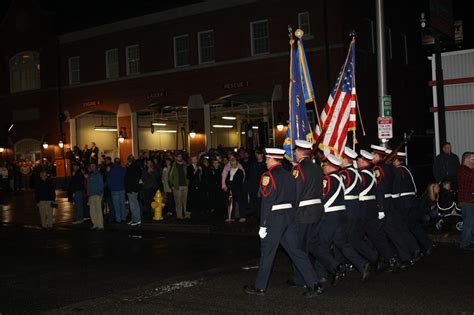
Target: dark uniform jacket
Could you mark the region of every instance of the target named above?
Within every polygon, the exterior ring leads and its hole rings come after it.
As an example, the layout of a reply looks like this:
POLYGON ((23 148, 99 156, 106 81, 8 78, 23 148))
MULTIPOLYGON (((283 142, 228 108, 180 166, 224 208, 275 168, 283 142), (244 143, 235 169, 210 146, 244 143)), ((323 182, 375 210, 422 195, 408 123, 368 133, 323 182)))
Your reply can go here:
POLYGON ((359 193, 360 211, 362 217, 368 219, 376 219, 378 216, 378 210, 376 196, 376 179, 373 170, 369 168, 365 168, 360 170, 361 177, 362 181, 361 188, 361 192, 359 193))
POLYGON ((295 201, 296 215, 296 222, 306 224, 317 223, 321 220, 324 210, 321 200, 323 195, 322 188, 323 173, 319 165, 315 164, 311 159, 306 158, 301 160, 298 164, 294 166, 292 172, 295 179, 296 189, 296 197, 295 201), (313 203, 308 205, 304 205, 305 201, 307 203, 313 203))
MULTIPOLYGON (((266 227, 271 225, 271 219, 270 215, 274 206, 290 203, 290 204, 294 205, 295 197, 295 188, 294 179, 291 174, 291 173, 284 169, 281 164, 277 164, 264 173, 261 178, 260 186, 260 190, 262 197, 260 227, 266 227)), ((291 209, 277 210, 275 211, 288 211, 294 213, 294 209, 292 205, 291 209)))
POLYGON ((417 190, 412 173, 406 165, 401 164, 401 165, 396 167, 396 170, 394 178, 393 189, 394 199, 394 203, 397 209, 409 209, 415 205, 416 201, 416 194, 417 190))
POLYGON ((356 218, 361 216, 359 209, 359 195, 362 190, 362 180, 359 171, 352 166, 348 166, 340 171, 339 174, 343 181, 345 190, 344 195, 347 216, 351 218, 356 218))
POLYGON ((373 169, 377 182, 376 196, 377 202, 379 206, 380 211, 383 211, 386 215, 390 215, 393 210, 393 197, 392 199, 393 191, 394 169, 392 164, 387 164, 383 161, 379 161, 374 167, 373 169))
POLYGON ((323 177, 323 196, 322 200, 324 207, 325 212, 323 217, 327 220, 333 221, 340 222, 344 221, 346 217, 345 213, 344 196, 344 190, 342 180, 338 175, 337 171, 336 171, 323 177))

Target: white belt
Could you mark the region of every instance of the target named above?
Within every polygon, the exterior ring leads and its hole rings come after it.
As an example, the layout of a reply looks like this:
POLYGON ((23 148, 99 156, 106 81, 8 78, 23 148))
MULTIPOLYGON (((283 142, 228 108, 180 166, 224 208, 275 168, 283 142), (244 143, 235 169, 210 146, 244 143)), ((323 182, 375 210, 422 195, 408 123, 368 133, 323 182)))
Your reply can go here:
POLYGON ((358 200, 359 198, 359 196, 357 195, 345 195, 344 198, 346 200, 358 200))
POLYGON ((308 200, 301 201, 300 200, 299 207, 302 207, 315 204, 321 204, 321 199, 312 199, 308 200))
POLYGON ((384 197, 387 198, 391 198, 394 196, 391 194, 385 194, 384 197))
POLYGON ((332 212, 346 210, 346 209, 345 205, 340 205, 338 206, 333 206, 326 208, 325 207, 325 212, 332 212))
POLYGON ((414 196, 417 194, 414 192, 404 192, 406 193, 402 193, 401 192, 400 197, 409 196, 414 196))
POLYGON ((392 197, 394 199, 396 199, 400 197, 400 194, 393 194, 392 197))
POLYGON ((368 196, 360 196, 359 199, 360 201, 364 201, 375 200, 376 198, 376 196, 372 195, 368 196))
POLYGON ((273 205, 271 210, 273 211, 277 210, 290 209, 292 208, 292 204, 288 203, 284 203, 284 204, 273 205))

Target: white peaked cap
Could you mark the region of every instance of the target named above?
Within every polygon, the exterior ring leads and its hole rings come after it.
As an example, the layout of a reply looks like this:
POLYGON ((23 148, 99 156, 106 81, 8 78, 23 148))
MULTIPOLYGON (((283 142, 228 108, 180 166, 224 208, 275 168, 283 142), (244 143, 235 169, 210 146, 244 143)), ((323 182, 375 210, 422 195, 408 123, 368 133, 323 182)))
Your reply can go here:
POLYGON ((387 154, 391 154, 393 151, 390 149, 386 149, 385 151, 387 154))
POLYGON ((328 155, 327 156, 327 162, 328 162, 333 165, 333 166, 338 167, 342 164, 341 160, 335 156, 331 154, 330 154, 328 155))
POLYGON ((397 152, 397 156, 400 157, 406 157, 407 156, 406 152, 397 152))
POLYGON ((349 147, 345 147, 344 150, 344 154, 348 157, 352 159, 356 159, 358 156, 357 152, 356 152, 350 148, 349 147))
POLYGON ((311 142, 304 140, 295 140, 295 145, 298 147, 305 149, 312 149, 313 145, 311 142))
POLYGON ((377 145, 371 145, 370 148, 374 150, 385 152, 386 152, 387 149, 384 147, 377 145))
POLYGON ((374 159, 374 155, 371 153, 365 150, 360 150, 360 155, 364 158, 370 161, 372 161, 374 159))
POLYGON ((276 158, 283 158, 283 157, 286 152, 285 150, 278 148, 266 148, 265 150, 267 157, 276 158))

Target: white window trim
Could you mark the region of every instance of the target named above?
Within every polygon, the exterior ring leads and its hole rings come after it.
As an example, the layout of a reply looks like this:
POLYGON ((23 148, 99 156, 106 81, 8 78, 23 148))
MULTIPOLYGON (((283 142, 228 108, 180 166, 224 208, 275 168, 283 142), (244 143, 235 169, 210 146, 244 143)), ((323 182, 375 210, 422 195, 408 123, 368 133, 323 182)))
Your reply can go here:
MULTIPOLYGON (((117 77, 111 77, 110 75, 109 62, 108 57, 108 53, 112 51, 117 51, 117 55, 119 55, 119 50, 118 48, 114 48, 112 49, 106 50, 105 53, 106 72, 106 79, 112 79, 120 77, 120 74, 118 73, 117 77)), ((119 66, 119 62, 117 62, 118 64, 119 66)))
POLYGON ((403 39, 404 45, 405 62, 405 65, 408 65, 408 47, 407 36, 405 34, 401 34, 403 39))
POLYGON ((309 31, 305 30, 302 31, 306 32, 304 34, 304 38, 305 36, 307 37, 311 36, 311 21, 310 16, 308 11, 303 11, 305 12, 299 12, 298 15, 298 26, 301 30, 301 16, 305 14, 308 16, 309 26, 309 31))
POLYGON ((188 63, 184 65, 177 65, 177 61, 176 44, 176 40, 182 38, 188 37, 189 39, 189 34, 182 34, 184 35, 174 36, 173 38, 173 42, 174 60, 174 67, 177 68, 186 67, 190 65, 189 61, 188 59, 188 63))
MULTIPOLYGON (((214 63, 215 61, 215 53, 214 56, 214 60, 203 62, 202 63, 201 56, 201 42, 200 35, 202 34, 211 32, 214 33, 214 31, 215 30, 212 29, 203 31, 197 33, 198 41, 198 58, 199 64, 205 64, 214 63)), ((215 47, 215 40, 213 44, 213 50, 215 47)), ((176 54, 175 55, 176 57, 176 54)))
MULTIPOLYGON (((129 49, 131 48, 140 47, 140 45, 138 44, 133 44, 135 45, 130 45, 125 47, 126 57, 126 72, 127 76, 130 75, 135 75, 140 74, 141 71, 139 71, 136 73, 130 74, 129 56, 129 49)), ((138 59, 141 61, 141 58, 138 59)))
MULTIPOLYGON (((266 22, 268 27, 268 32, 269 34, 269 30, 268 19, 262 19, 264 20, 259 20, 250 22, 250 30, 251 48, 251 56, 258 56, 265 55, 270 53, 269 51, 267 52, 255 54, 254 51, 254 44, 253 29, 253 25, 256 24, 264 22, 266 22)), ((270 37, 270 34, 267 35, 270 37)))
POLYGON ((68 60, 69 79, 69 83, 70 85, 75 84, 79 84, 81 83, 80 74, 80 56, 72 56, 74 57, 69 57, 68 60), (79 81, 77 82, 72 82, 72 76, 71 61, 74 59, 78 59, 79 61, 79 81))

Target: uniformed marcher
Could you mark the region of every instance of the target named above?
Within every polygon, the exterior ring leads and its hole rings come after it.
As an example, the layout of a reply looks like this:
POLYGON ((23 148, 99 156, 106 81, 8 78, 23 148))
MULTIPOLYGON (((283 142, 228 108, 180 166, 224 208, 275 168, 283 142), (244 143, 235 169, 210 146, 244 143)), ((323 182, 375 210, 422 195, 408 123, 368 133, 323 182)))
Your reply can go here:
POLYGON ((397 196, 395 200, 397 207, 401 213, 402 218, 407 229, 414 237, 422 249, 424 253, 430 253, 433 247, 433 243, 422 228, 417 222, 417 201, 416 196, 417 190, 413 175, 411 171, 406 164, 406 152, 397 152, 396 156, 392 164, 397 168, 397 170, 394 182, 394 193, 397 196))
POLYGON ((323 278, 326 270, 334 275, 333 282, 333 286, 343 279, 346 269, 345 265, 337 260, 333 255, 331 249, 332 243, 338 249, 349 262, 353 263, 356 267, 363 275, 363 280, 366 280, 370 274, 370 264, 358 254, 351 246, 347 238, 346 231, 346 218, 344 200, 344 185, 338 173, 341 162, 337 157, 329 154, 323 162, 323 170, 325 174, 323 181, 323 195, 324 215, 318 227, 318 242, 316 248, 316 255, 317 257, 316 270, 319 277, 323 278), (325 270, 321 270, 321 266, 324 266, 325 270))
POLYGON ((297 235, 295 219, 295 208, 293 204, 295 200, 295 188, 294 179, 291 174, 282 167, 282 161, 285 151, 281 149, 271 148, 266 148, 266 162, 268 169, 261 177, 260 189, 262 196, 262 203, 259 235, 261 239, 261 256, 258 274, 254 285, 245 286, 244 290, 247 294, 264 295, 268 282, 276 252, 281 244, 304 279, 306 286, 305 297, 314 297, 323 291, 317 280, 315 272, 306 253, 298 248, 297 235))
MULTIPOLYGON (((292 173, 295 180, 296 190, 296 197, 295 201, 296 213, 296 220, 298 239, 298 248, 302 250, 308 255, 311 249, 315 247, 309 244, 314 243, 317 237, 316 233, 316 225, 321 220, 324 210, 321 200, 322 196, 322 185, 323 175, 321 167, 311 159, 313 143, 302 140, 295 140, 295 153, 298 163, 293 168, 292 173)), ((303 277, 293 265, 294 273, 294 278, 287 281, 287 285, 300 287, 305 285, 303 277)), ((315 256, 314 252, 310 253, 315 256)))
POLYGON ((374 155, 364 150, 360 150, 360 156, 357 161, 358 168, 361 176, 362 187, 359 196, 359 200, 360 212, 363 219, 365 232, 377 251, 379 255, 377 269, 379 271, 385 270, 391 272, 398 268, 398 263, 396 257, 396 253, 393 247, 390 243, 383 229, 386 219, 383 217, 379 217, 379 213, 376 197, 376 189, 377 181, 372 166, 374 155))
POLYGON ((378 254, 369 240, 365 240, 367 218, 360 206, 359 195, 362 191, 362 187, 363 187, 361 174, 354 164, 358 156, 358 154, 350 148, 346 147, 341 159, 342 164, 342 168, 339 174, 343 181, 345 188, 344 195, 346 210, 346 215, 348 220, 347 225, 347 233, 350 244, 355 250, 374 265, 376 265, 378 260, 378 254))
POLYGON ((384 160, 387 154, 386 152, 386 148, 376 145, 371 145, 372 153, 374 157, 373 162, 375 165, 373 169, 377 181, 376 196, 378 207, 378 215, 379 219, 385 219, 383 226, 385 233, 394 246, 398 255, 401 269, 408 267, 412 264, 410 252, 408 245, 402 236, 401 217, 399 213, 394 209, 393 200, 393 188, 394 174, 392 165, 386 164, 384 160))

